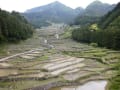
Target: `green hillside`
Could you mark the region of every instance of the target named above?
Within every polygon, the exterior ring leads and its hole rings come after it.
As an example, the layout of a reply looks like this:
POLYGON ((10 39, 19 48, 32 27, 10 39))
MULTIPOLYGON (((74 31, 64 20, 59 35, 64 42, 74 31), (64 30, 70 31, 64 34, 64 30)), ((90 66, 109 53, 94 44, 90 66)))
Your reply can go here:
POLYGON ((103 17, 99 23, 99 25, 95 24, 90 25, 90 24, 86 27, 82 27, 79 29, 73 31, 73 39, 76 39, 74 40, 90 43, 97 43, 99 47, 100 46, 114 49, 120 49, 120 45, 119 47, 120 41, 120 28, 119 30, 120 26, 120 2, 113 10, 103 17))
POLYGON ((6 11, 0 9, 0 43, 7 42, 16 42, 22 40, 24 40, 32 36, 33 32, 33 31, 30 25, 23 16, 20 16, 20 14, 16 12, 14 12, 14 11, 10 13, 6 11))

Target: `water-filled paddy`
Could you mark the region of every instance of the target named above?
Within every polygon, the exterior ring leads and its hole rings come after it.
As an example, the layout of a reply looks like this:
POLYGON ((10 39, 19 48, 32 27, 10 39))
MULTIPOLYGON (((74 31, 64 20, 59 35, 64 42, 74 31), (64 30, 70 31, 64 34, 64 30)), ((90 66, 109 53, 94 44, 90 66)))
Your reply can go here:
POLYGON ((89 82, 79 86, 70 86, 58 87, 50 89, 51 90, 105 90, 106 84, 107 86, 107 81, 91 81, 89 82))

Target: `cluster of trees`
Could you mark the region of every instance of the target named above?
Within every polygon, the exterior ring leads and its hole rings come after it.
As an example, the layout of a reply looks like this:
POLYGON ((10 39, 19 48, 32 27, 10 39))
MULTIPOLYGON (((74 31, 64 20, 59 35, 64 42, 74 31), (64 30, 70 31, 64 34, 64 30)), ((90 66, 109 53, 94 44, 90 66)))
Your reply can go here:
POLYGON ((0 9, 0 43, 7 42, 16 42, 22 40, 24 40, 32 36, 33 32, 33 30, 31 26, 26 20, 26 19, 17 12, 14 11, 10 13, 6 11, 0 9))
POLYGON ((90 43, 97 43, 99 47, 100 46, 105 47, 113 49, 120 49, 120 2, 113 10, 103 17, 99 23, 97 24, 88 25, 87 27, 82 27, 73 31, 72 36, 73 39, 81 42, 90 43))

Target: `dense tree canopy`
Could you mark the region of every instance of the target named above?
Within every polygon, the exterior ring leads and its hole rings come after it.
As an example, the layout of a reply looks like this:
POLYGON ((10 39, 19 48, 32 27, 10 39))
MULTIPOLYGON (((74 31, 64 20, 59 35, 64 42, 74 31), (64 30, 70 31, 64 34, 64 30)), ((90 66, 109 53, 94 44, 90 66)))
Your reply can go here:
POLYGON ((11 42, 15 41, 14 42, 27 39, 28 38, 32 36, 33 32, 32 28, 28 22, 27 22, 23 16, 20 16, 20 14, 16 12, 14 12, 14 11, 10 13, 6 11, 0 9, 0 43, 5 42, 11 42))
POLYGON ((81 41, 87 43, 96 43, 100 46, 114 49, 120 49, 120 2, 113 10, 103 17, 103 19, 99 22, 99 26, 95 25, 97 24, 88 25, 88 27, 84 27, 84 28, 82 27, 78 29, 73 31, 72 36, 74 40, 81 41))

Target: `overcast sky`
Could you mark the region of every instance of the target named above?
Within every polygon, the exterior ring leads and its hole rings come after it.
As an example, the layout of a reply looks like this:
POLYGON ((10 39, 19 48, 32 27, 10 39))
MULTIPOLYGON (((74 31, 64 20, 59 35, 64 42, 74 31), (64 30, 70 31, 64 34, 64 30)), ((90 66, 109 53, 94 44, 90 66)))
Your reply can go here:
MULTIPOLYGON (((0 0, 0 8, 4 9, 5 10, 10 11, 15 10, 16 11, 23 12, 27 10, 28 9, 35 7, 44 5, 52 2, 57 1, 55 0, 0 0)), ((96 0, 57 0, 58 1, 72 8, 75 8, 80 6, 84 8, 90 3, 96 0)), ((110 3, 111 4, 118 3, 120 0, 99 0, 102 1, 104 3, 110 3)))

